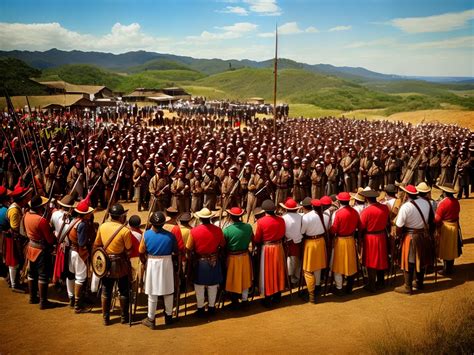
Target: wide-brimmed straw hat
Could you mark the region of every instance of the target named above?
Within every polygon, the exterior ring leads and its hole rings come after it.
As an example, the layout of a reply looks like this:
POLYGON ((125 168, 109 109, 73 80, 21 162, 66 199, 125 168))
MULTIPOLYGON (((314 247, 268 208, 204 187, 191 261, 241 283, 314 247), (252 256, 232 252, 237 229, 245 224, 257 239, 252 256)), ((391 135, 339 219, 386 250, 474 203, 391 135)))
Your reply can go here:
POLYGON ((350 196, 356 200, 357 201, 361 202, 365 202, 365 196, 360 193, 363 191, 364 191, 364 189, 360 187, 359 187, 357 191, 357 193, 350 193, 350 196))
POLYGON ((427 193, 431 191, 431 189, 425 182, 421 182, 416 186, 416 190, 420 193, 427 193))
POLYGON ((446 185, 441 185, 435 186, 439 189, 445 192, 452 194, 456 194, 458 191, 453 188, 455 187, 451 184, 444 184, 446 185))
POLYGON ((204 208, 199 211, 194 213, 195 216, 199 218, 201 218, 208 219, 213 217, 214 215, 214 213, 207 208, 204 208))

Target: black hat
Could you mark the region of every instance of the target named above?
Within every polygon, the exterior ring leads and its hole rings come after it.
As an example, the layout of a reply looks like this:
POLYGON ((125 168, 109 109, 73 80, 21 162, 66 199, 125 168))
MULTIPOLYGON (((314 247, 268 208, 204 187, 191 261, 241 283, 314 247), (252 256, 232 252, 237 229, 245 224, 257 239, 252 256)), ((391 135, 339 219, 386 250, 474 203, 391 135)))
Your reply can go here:
POLYGON ((33 197, 29 203, 31 209, 35 210, 33 209, 39 208, 45 205, 48 201, 48 199, 47 198, 40 195, 35 195, 33 197))
POLYGON ((398 193, 397 192, 397 187, 393 184, 389 184, 385 186, 385 192, 392 194, 398 193))
POLYGON ((129 225, 132 227, 138 228, 140 226, 141 222, 141 218, 137 215, 132 215, 129 219, 129 225))
POLYGON ((301 201, 300 205, 304 207, 309 207, 309 209, 312 205, 311 204, 312 199, 309 197, 307 197, 302 200, 304 201, 301 201))
POLYGON ((275 211, 276 208, 274 202, 272 200, 268 199, 264 201, 263 200, 262 206, 261 206, 263 210, 267 212, 268 211, 275 211))
POLYGON ((166 221, 166 218, 162 211, 158 211, 153 213, 150 219, 150 223, 154 226, 159 226, 163 225, 166 221))
POLYGON ((192 218, 192 217, 191 213, 187 212, 182 213, 179 217, 179 221, 182 222, 189 222, 192 218))
POLYGON ((129 211, 127 210, 125 210, 123 206, 120 204, 115 204, 110 208, 109 213, 110 215, 115 217, 119 217, 123 215, 129 211))

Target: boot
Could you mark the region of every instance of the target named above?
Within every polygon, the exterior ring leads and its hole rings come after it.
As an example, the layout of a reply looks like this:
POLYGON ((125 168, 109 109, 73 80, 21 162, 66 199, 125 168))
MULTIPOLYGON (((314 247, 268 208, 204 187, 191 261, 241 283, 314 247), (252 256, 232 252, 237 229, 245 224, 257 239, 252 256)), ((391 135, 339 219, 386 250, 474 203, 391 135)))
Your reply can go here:
POLYGON ((276 304, 279 304, 281 301, 281 292, 279 292, 275 293, 272 297, 272 302, 276 304))
POLYGON ((271 308, 271 296, 265 296, 263 300, 262 298, 262 305, 266 308, 271 308))
POLYGON ((447 260, 443 260, 443 269, 438 272, 439 274, 443 276, 447 276, 448 274, 448 262, 447 260))
POLYGON ((401 286, 394 289, 395 292, 403 294, 407 294, 411 295, 412 293, 412 289, 413 273, 404 271, 404 285, 401 286))
POLYGON ((316 296, 321 295, 322 291, 322 286, 320 285, 316 285, 315 290, 314 292, 316 296))
POLYGON ((450 275, 454 273, 454 260, 447 260, 446 263, 446 271, 448 275, 450 275))
POLYGON ((110 316, 111 300, 110 298, 106 298, 102 296, 101 299, 102 310, 103 318, 103 324, 106 326, 110 325, 110 316))
POLYGON ((311 303, 315 304, 316 302, 315 292, 314 291, 310 291, 309 294, 309 303, 311 303))
POLYGON ((209 305, 208 310, 208 314, 211 316, 215 315, 216 311, 216 307, 214 306, 215 307, 210 307, 209 305))
POLYGON ((49 308, 54 308, 55 304, 49 301, 47 296, 48 292, 48 284, 46 283, 39 283, 40 303, 39 302, 40 310, 51 309, 49 308))
POLYGON ((82 291, 83 287, 83 285, 79 284, 75 284, 74 291, 75 295, 74 300, 75 298, 75 303, 74 310, 76 314, 89 312, 84 308, 84 304, 83 299, 84 299, 82 291))
POLYGON ((29 303, 32 304, 37 304, 39 303, 38 290, 38 282, 34 280, 28 280, 29 289, 30 297, 29 303))
POLYGON ((424 288, 424 272, 422 271, 423 272, 416 273, 416 286, 417 290, 423 290, 424 288))
POLYGON ((165 312, 165 324, 167 325, 171 325, 174 321, 172 315, 167 315, 165 312))
POLYGON ((377 276, 376 287, 377 290, 381 290, 385 288, 385 274, 384 270, 377 270, 376 273, 377 276))
POLYGON ((70 308, 73 308, 74 310, 75 306, 75 297, 73 296, 74 297, 69 297, 69 304, 70 308))
POLYGON ((121 315, 121 324, 128 324, 129 322, 129 298, 127 297, 120 297, 121 315))
POLYGON ((197 308, 197 310, 195 314, 197 318, 203 318, 205 314, 204 307, 200 307, 202 308, 197 308))
POLYGON ((345 291, 346 294, 352 294, 352 291, 354 283, 354 276, 348 276, 347 279, 345 291))
POLYGON ((239 295, 234 293, 232 293, 231 296, 231 303, 230 308, 233 310, 237 310, 239 307, 239 295))
POLYGON ((151 319, 147 317, 142 321, 142 325, 143 325, 153 330, 155 330, 155 319, 151 320, 151 319))
POLYGON ((363 287, 364 289, 365 290, 371 293, 375 293, 376 291, 376 270, 371 268, 369 268, 367 269, 368 273, 368 284, 367 284, 363 287))

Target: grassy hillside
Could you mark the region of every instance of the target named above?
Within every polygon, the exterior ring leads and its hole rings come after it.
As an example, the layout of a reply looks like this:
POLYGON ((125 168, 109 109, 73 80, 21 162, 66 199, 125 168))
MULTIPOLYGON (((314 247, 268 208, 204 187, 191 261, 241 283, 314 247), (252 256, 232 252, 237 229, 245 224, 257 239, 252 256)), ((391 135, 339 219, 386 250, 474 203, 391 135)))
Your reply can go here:
POLYGON ((41 95, 45 93, 44 87, 29 78, 40 75, 41 71, 30 67, 23 62, 17 59, 11 58, 0 57, 0 82, 1 87, 0 96, 4 96, 3 86, 8 90, 9 95, 13 96, 18 95, 41 95))
POLYGON ((190 70, 148 70, 128 75, 121 75, 95 66, 83 64, 76 64, 63 66, 56 68, 44 70, 38 80, 43 81, 63 80, 75 84, 105 85, 113 90, 128 93, 139 87, 155 88, 159 88, 176 85, 180 82, 185 81, 194 81, 205 76, 198 72, 190 70))
POLYGON ((183 64, 174 61, 163 59, 155 59, 157 60, 152 60, 145 63, 141 65, 131 67, 127 69, 127 72, 132 73, 137 73, 145 71, 154 70, 191 70, 191 68, 183 64))

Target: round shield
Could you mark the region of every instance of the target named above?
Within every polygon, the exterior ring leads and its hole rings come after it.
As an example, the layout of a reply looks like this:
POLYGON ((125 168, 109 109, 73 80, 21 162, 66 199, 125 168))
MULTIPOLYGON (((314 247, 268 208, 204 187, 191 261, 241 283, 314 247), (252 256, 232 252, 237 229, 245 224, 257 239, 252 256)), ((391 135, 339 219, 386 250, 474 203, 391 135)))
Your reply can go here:
POLYGON ((92 269, 96 276, 100 278, 104 277, 108 272, 110 268, 110 260, 108 256, 105 251, 101 248, 99 248, 94 250, 92 254, 91 263, 92 269))

